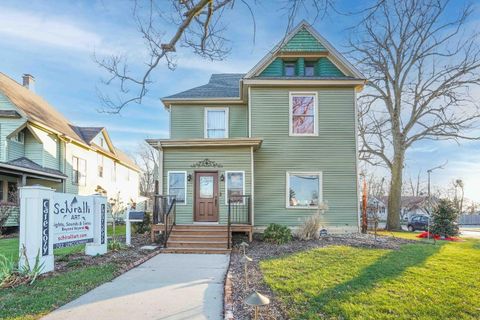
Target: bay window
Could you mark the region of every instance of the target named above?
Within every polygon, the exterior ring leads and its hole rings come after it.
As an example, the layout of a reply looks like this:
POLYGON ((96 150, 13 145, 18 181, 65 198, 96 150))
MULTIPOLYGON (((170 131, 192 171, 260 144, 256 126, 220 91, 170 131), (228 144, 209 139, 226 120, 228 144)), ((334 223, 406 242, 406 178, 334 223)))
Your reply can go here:
POLYGON ((287 196, 286 194, 287 201, 286 206, 289 208, 318 208, 319 203, 322 201, 322 172, 287 172, 287 179, 286 183, 287 187, 287 196))
POLYGON ((289 125, 290 135, 295 136, 312 136, 317 135, 317 92, 305 93, 298 92, 300 93, 290 93, 290 116, 289 125))

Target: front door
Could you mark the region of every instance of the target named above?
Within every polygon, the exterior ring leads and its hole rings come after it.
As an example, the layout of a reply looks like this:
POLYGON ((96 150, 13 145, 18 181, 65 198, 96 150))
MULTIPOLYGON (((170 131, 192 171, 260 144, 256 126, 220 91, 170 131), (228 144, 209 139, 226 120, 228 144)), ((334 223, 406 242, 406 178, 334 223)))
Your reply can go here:
POLYGON ((197 222, 218 222, 218 207, 219 203, 218 186, 218 172, 195 172, 195 193, 194 220, 197 222))

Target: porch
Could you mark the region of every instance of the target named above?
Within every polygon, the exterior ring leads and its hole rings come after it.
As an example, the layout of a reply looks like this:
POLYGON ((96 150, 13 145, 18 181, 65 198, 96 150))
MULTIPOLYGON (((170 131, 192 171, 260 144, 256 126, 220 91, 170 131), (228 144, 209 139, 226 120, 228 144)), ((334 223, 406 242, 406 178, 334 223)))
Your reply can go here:
POLYGON ((251 195, 236 195, 228 198, 228 205, 227 218, 225 222, 221 220, 217 222, 195 222, 188 224, 177 224, 176 209, 177 211, 177 200, 175 196, 168 196, 156 195, 154 203, 151 232, 151 241, 155 241, 157 232, 161 236, 161 240, 166 252, 177 253, 225 253, 230 251, 232 246, 232 234, 236 232, 248 234, 249 241, 252 241, 253 231, 253 220, 251 206, 251 195))

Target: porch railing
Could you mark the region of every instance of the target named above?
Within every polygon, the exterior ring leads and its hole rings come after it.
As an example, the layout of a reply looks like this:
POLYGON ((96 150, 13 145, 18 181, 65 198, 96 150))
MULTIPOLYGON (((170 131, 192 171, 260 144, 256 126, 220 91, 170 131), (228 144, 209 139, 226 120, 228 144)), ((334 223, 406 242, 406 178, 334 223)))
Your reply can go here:
POLYGON ((167 242, 174 225, 176 224, 176 200, 175 196, 165 195, 156 195, 155 198, 153 211, 153 224, 164 224, 164 229, 163 244, 166 249, 167 246, 167 242))
POLYGON ((228 197, 228 216, 227 220, 228 230, 228 249, 232 248, 231 247, 231 226, 234 224, 252 225, 251 206, 251 195, 236 195, 228 197))

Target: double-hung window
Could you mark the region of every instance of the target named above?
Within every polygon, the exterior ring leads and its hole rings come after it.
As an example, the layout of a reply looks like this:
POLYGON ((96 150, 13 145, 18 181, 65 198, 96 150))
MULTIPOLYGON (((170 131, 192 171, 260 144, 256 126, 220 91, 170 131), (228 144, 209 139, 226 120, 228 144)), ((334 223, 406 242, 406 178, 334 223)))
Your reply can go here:
POLYGON ((225 187, 226 191, 226 203, 227 205, 230 198, 233 202, 244 204, 243 197, 245 190, 245 175, 244 171, 225 171, 226 179, 225 187))
POLYGON ((97 153, 97 165, 98 177, 103 177, 104 166, 104 162, 103 155, 97 153))
POLYGON ((285 62, 284 65, 284 75, 287 77, 294 77, 296 74, 296 63, 294 62, 285 62))
POLYGON ((77 185, 84 186, 86 185, 86 160, 80 158, 75 156, 73 156, 72 161, 72 182, 77 185))
POLYGON ((229 117, 228 112, 228 108, 205 108, 205 138, 228 138, 228 121, 229 117))
POLYGON ((287 172, 287 179, 286 183, 287 187, 287 201, 286 206, 289 208, 318 208, 318 204, 322 202, 322 172, 287 172))
POLYGON ((291 136, 313 136, 317 135, 317 121, 318 123, 317 114, 317 92, 291 92, 289 97, 290 101, 290 111, 289 128, 291 136))
POLYGON ((186 179, 187 173, 184 171, 168 171, 168 195, 175 197, 177 204, 186 204, 186 195, 187 181, 187 177, 186 179))

